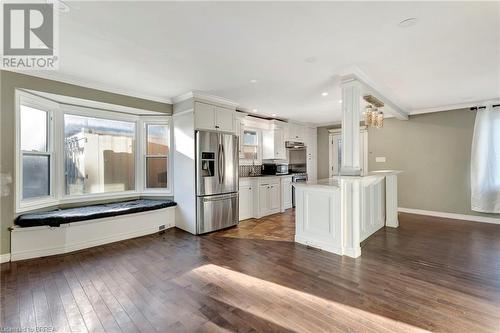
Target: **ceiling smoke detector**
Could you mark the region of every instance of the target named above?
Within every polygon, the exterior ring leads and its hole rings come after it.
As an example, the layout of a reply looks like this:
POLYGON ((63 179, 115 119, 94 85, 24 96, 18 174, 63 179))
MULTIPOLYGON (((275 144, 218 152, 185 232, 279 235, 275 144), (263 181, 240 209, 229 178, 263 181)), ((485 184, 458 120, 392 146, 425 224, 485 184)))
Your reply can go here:
POLYGON ((398 26, 402 28, 406 28, 415 25, 418 21, 418 19, 413 17, 409 18, 407 18, 403 20, 398 23, 398 26))
POLYGON ((62 13, 66 13, 70 11, 70 8, 68 4, 62 0, 56 0, 53 2, 55 7, 58 11, 62 13))

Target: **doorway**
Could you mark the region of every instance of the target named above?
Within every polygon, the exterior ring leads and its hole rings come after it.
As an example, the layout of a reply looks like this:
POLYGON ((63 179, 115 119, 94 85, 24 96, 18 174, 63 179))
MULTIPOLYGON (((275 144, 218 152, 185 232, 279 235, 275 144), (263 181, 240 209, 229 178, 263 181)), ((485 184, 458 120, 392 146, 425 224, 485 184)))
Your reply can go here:
MULTIPOLYGON (((342 155, 342 134, 341 129, 330 129, 329 132, 329 177, 339 176, 340 172, 342 155)), ((368 171, 368 132, 366 127, 362 127, 360 131, 360 157, 361 175, 365 175, 368 171)))

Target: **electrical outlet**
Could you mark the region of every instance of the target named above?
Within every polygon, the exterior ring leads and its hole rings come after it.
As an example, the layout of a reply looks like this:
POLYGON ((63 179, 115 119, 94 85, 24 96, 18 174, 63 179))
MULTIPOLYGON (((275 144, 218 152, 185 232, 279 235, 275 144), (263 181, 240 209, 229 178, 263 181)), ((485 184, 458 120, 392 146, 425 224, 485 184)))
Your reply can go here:
POLYGON ((383 163, 386 162, 386 157, 377 157, 376 156, 375 161, 379 163, 383 163))

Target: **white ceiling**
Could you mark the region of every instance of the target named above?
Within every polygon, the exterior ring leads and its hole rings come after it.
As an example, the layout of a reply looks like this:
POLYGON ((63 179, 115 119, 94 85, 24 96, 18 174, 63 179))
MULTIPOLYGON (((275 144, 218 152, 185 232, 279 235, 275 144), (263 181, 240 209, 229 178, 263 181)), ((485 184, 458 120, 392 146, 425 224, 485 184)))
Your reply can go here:
POLYGON ((38 74, 66 81, 158 100, 167 100, 191 90, 200 90, 233 100, 248 109, 258 108, 259 112, 305 122, 328 123, 340 120, 338 75, 353 67, 363 72, 393 102, 408 112, 423 109, 500 98, 500 2, 479 3, 475 2, 316 2, 231 2, 212 3, 206 2, 68 2, 71 11, 60 14, 60 71, 53 73, 38 74), (418 24, 407 28, 398 28, 398 22, 409 17, 418 17, 418 24), (327 97, 320 96, 322 92, 330 92, 327 97))

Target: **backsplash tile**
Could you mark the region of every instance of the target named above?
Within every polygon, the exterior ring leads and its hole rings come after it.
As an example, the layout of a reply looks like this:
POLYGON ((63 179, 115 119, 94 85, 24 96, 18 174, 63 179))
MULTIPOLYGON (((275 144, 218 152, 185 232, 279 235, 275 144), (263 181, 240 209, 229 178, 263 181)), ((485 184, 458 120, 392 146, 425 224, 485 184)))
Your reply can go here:
POLYGON ((242 177, 247 177, 253 175, 253 176, 257 175, 261 175, 261 166, 260 164, 258 165, 240 165, 239 168, 239 176, 242 177))

